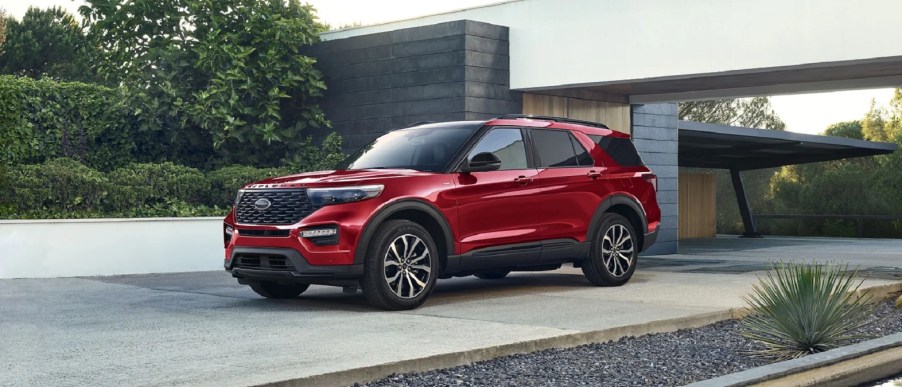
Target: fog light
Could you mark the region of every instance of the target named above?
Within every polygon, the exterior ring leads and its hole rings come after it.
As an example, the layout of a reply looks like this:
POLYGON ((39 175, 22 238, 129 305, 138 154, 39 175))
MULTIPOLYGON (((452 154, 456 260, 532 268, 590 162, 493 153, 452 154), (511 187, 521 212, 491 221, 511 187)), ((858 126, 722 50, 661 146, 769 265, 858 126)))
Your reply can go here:
POLYGON ((226 234, 232 236, 234 232, 232 227, 230 226, 226 226, 225 228, 225 232, 226 234))
POLYGON ((337 234, 337 228, 320 228, 316 229, 305 230, 301 231, 300 236, 304 238, 312 238, 333 236, 337 234))

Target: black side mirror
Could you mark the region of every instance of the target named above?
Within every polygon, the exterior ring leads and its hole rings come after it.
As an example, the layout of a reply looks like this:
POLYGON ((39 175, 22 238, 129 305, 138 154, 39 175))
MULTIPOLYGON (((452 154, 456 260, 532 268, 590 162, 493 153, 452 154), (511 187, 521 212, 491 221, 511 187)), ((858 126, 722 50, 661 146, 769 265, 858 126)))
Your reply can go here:
POLYGON ((495 154, 488 152, 483 152, 477 154, 464 165, 462 166, 461 171, 464 172, 481 172, 498 170, 501 166, 501 161, 495 154))

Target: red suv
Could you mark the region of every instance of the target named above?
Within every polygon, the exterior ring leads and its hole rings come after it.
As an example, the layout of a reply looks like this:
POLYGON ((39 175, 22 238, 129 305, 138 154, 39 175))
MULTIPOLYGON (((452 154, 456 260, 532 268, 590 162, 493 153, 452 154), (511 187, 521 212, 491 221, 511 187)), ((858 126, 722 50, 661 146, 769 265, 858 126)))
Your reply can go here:
POLYGON ((225 268, 241 283, 268 298, 295 298, 312 284, 343 286, 350 293, 361 287, 366 298, 377 307, 396 310, 416 308, 427 299, 437 279, 472 275, 486 279, 501 279, 512 271, 554 270, 569 262, 581 268, 589 282, 602 287, 626 284, 636 268, 638 254, 654 243, 661 218, 656 199, 657 177, 643 164, 628 135, 613 131, 601 124, 554 117, 511 115, 485 121, 422 123, 386 133, 345 160, 336 170, 306 173, 254 182, 239 191, 232 212, 224 219, 225 268))

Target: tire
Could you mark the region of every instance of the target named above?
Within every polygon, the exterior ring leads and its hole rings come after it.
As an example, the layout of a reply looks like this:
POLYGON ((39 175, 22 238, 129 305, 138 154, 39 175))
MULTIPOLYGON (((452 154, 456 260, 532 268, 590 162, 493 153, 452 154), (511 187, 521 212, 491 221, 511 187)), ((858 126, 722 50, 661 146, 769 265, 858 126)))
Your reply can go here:
POLYGON ((363 279, 361 281, 361 288, 365 296, 372 305, 387 310, 404 310, 413 309, 423 304, 433 290, 436 279, 439 274, 440 262, 437 248, 430 234, 419 224, 406 220, 388 220, 380 226, 367 249, 363 279))
POLYGON ((511 271, 499 271, 497 272, 493 272, 475 273, 475 277, 482 279, 491 280, 496 280, 505 278, 511 271))
POLYGON ((258 294, 264 297, 274 299, 286 299, 295 298, 308 289, 310 285, 308 284, 291 284, 293 285, 280 284, 272 282, 255 282, 250 284, 251 289, 258 294))
POLYGON ((593 239, 589 254, 582 267, 582 271, 589 282, 596 286, 620 286, 628 282, 636 269, 639 250, 637 235, 631 223, 621 215, 613 213, 603 214, 601 225, 593 239), (626 231, 625 237, 620 236, 626 231))

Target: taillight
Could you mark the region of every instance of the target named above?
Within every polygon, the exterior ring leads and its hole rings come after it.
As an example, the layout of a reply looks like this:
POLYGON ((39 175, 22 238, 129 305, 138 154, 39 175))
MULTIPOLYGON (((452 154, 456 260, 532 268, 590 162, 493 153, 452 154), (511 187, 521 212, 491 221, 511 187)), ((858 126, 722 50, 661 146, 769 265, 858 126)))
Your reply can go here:
POLYGON ((658 188, 658 185, 657 176, 653 174, 647 174, 643 175, 644 179, 651 184, 656 192, 657 192, 658 188))

